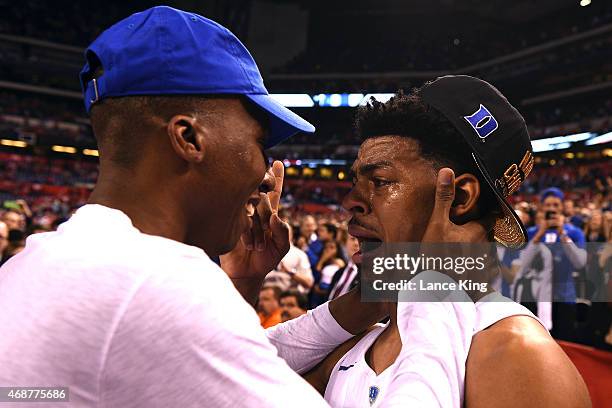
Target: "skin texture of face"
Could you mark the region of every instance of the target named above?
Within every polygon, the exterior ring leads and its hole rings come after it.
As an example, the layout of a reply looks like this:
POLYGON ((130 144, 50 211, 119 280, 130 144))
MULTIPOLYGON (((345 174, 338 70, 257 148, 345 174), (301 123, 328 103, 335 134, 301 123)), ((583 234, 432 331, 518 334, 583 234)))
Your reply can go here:
POLYGON ((264 289, 260 291, 258 305, 258 311, 261 312, 264 316, 268 316, 272 314, 272 313, 279 308, 279 303, 275 297, 273 289, 264 289))
POLYGON ((286 296, 280 299, 280 306, 282 311, 281 316, 283 322, 296 318, 304 314, 306 314, 306 310, 300 308, 297 300, 295 296, 286 296))
POLYGON ((354 179, 354 186, 343 202, 343 207, 352 213, 352 217, 348 232, 361 240, 365 238, 380 240, 384 242, 417 242, 423 236, 433 209, 436 178, 436 172, 431 163, 421 157, 416 140, 398 136, 382 136, 368 139, 361 145, 357 159, 353 165, 354 179))
POLYGON ((223 102, 222 118, 207 129, 194 126, 194 130, 209 140, 204 142, 205 158, 201 166, 190 166, 191 176, 187 178, 190 182, 185 187, 192 192, 191 208, 189 208, 190 220, 186 243, 204 248, 211 255, 222 254, 232 249, 249 223, 246 206, 249 201, 256 205, 259 198, 258 189, 263 182, 267 189, 273 189, 274 179, 267 171, 267 160, 263 152, 264 130, 260 124, 245 108, 244 102, 234 99, 223 102))

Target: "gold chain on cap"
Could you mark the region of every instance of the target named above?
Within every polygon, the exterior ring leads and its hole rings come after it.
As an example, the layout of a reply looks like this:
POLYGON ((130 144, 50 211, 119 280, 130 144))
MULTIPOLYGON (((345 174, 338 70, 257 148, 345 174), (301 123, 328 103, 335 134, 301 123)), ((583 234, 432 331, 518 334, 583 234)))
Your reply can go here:
POLYGON ((532 152, 528 150, 523 157, 521 161, 518 165, 513 163, 504 171, 503 176, 495 181, 496 186, 500 188, 504 197, 507 197, 515 192, 530 173, 534 164, 534 158, 532 152))

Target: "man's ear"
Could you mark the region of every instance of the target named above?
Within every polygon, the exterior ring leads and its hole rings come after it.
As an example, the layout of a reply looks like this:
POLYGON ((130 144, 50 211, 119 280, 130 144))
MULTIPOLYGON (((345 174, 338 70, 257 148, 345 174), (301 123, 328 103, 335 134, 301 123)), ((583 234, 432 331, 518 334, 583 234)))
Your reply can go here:
POLYGON ((198 124, 196 118, 185 115, 175 115, 170 120, 167 126, 167 132, 174 150, 182 159, 188 162, 199 163, 203 160, 205 152, 205 137, 208 130, 198 124))
POLYGON ((477 203, 480 196, 480 183, 477 177, 469 173, 465 173, 455 178, 455 197, 450 210, 450 218, 452 222, 459 225, 474 219, 478 217, 478 210, 477 203))

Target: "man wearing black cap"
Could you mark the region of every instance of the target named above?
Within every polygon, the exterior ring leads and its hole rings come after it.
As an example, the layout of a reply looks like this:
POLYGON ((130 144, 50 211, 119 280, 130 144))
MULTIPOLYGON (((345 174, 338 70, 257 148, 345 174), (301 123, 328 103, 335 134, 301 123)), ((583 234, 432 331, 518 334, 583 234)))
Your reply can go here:
MULTIPOLYGON (((373 101, 359 111, 356 121, 357 132, 364 139, 354 166, 353 187, 342 205, 353 214, 348 232, 363 242, 459 242, 486 243, 494 240, 508 247, 519 248, 528 241, 524 227, 505 199, 516 190, 532 169, 533 159, 530 141, 523 118, 496 89, 484 81, 466 76, 450 76, 440 78, 409 94, 400 93, 385 103, 373 101)), ((427 310, 428 304, 418 304, 425 312, 411 316, 401 316, 411 303, 389 304, 390 323, 375 326, 368 333, 349 340, 306 376, 332 406, 365 407, 387 402, 389 384, 402 376, 396 370, 404 364, 415 365, 427 386, 422 393, 432 393, 440 406, 497 407, 535 406, 585 407, 590 405, 585 385, 574 366, 533 314, 525 308, 494 293, 490 293, 475 303, 475 315, 470 317, 468 308, 449 310, 427 310), (425 345, 431 347, 446 344, 452 345, 451 353, 440 357, 435 363, 406 359, 404 350, 425 345), (434 336, 417 331, 419 317, 433 321, 460 322, 459 328, 434 336), (469 337, 466 344, 461 337, 467 332, 469 337), (442 386, 451 384, 451 392, 442 386)), ((364 254, 358 253, 353 259, 359 264, 364 254)))

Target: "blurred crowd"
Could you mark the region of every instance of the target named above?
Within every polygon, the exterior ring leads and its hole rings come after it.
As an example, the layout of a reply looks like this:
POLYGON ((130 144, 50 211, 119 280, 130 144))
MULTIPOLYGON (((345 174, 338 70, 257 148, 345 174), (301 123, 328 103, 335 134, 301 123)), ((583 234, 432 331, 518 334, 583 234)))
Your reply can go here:
MULTIPOLYGON (((557 167, 536 170, 528 186, 535 194, 517 193, 514 207, 527 229, 531 240, 558 244, 566 234, 571 237, 583 262, 574 265, 572 255, 561 252, 550 255, 541 251, 539 263, 523 259, 524 255, 499 252, 502 270, 497 287, 504 294, 527 305, 551 328, 556 337, 577 341, 605 348, 612 345, 609 310, 600 308, 605 305, 592 297, 597 295, 584 285, 585 274, 598 274, 585 279, 599 279, 598 285, 603 288, 609 287, 612 267, 612 245, 603 245, 612 242, 612 176, 608 166, 600 164, 581 168, 557 167), (572 287, 571 298, 558 298, 553 289, 559 286, 572 287), (551 267, 545 272, 544 254, 564 267, 551 267), (550 290, 542 291, 542 281, 551 286, 550 290), (560 303, 569 303, 569 310, 561 310, 560 303), (544 306, 555 300, 554 308, 544 306), (562 277, 558 268, 565 268, 562 277)), ((349 214, 340 208, 341 192, 334 197, 335 205, 307 207, 308 196, 293 197, 297 189, 285 190, 280 216, 291 225, 291 246, 287 255, 266 278, 259 297, 258 310, 262 325, 266 327, 297 317, 314 307, 347 292, 358 284, 360 267, 352 262, 352 255, 359 250, 359 242, 347 232, 349 214)), ((33 188, 37 183, 76 185, 80 171, 88 175, 84 180, 95 181, 95 163, 75 164, 73 160, 56 160, 18 156, 1 153, 0 170, 3 179, 29 186, 29 190, 10 190, 5 183, 0 190, 3 208, 0 214, 0 262, 4 263, 23 248, 27 237, 32 234, 54 230, 85 202, 89 189, 77 194, 69 190, 56 193, 33 188)))

